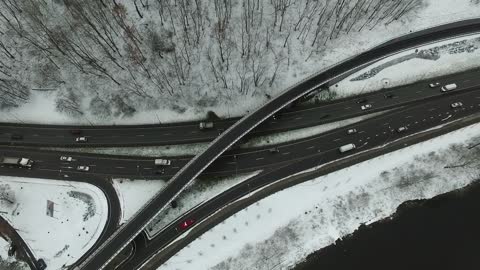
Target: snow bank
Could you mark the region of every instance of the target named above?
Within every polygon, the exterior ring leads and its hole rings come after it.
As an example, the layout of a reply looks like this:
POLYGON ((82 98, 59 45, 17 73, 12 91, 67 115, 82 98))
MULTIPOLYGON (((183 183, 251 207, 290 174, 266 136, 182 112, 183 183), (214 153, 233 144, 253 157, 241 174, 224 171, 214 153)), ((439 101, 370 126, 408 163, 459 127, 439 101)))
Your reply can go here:
POLYGON ((43 258, 47 264, 49 269, 61 269, 63 265, 70 265, 76 261, 93 245, 100 235, 107 221, 108 205, 104 194, 97 188, 89 184, 75 182, 0 176, 0 185, 6 187, 10 196, 8 202, 1 202, 2 216, 11 224, 30 247, 36 258, 43 258), (49 211, 52 216, 48 215, 49 211))
POLYGON ((480 124, 475 124, 457 131, 438 137, 429 141, 414 145, 298 185, 276 193, 239 212, 207 232, 183 249, 158 269, 162 270, 189 269, 193 267, 198 270, 207 269, 237 270, 248 269, 284 269, 290 267, 314 251, 331 244, 337 239, 351 233, 363 223, 370 223, 389 216, 395 211, 397 206, 406 200, 428 198, 465 186, 476 179, 475 172, 478 162, 471 166, 446 169, 444 167, 458 164, 465 160, 478 160, 480 149, 467 150, 466 146, 480 140, 480 124))
POLYGON ((118 179, 113 179, 113 185, 116 191, 119 198, 122 210, 121 224, 127 221, 151 198, 166 186, 166 182, 162 180, 140 180, 118 179))

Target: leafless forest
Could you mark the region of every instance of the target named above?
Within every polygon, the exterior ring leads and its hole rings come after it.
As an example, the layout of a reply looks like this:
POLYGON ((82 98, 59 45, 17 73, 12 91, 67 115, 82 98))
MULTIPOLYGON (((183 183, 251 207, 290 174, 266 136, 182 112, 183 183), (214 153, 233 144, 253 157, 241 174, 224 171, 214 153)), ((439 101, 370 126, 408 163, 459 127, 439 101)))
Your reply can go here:
POLYGON ((367 31, 386 26, 396 21, 406 20, 424 5, 423 0, 327 0, 323 1, 309 0, 210 0, 1 0, 0 6, 0 107, 4 110, 26 102, 32 91, 54 91, 57 110, 80 117, 87 109, 100 116, 129 116, 137 111, 166 107, 180 112, 189 107, 198 108, 213 107, 226 101, 234 104, 245 97, 266 99, 287 86, 282 76, 292 68, 296 68, 313 56, 320 54, 331 41, 349 33, 367 31))

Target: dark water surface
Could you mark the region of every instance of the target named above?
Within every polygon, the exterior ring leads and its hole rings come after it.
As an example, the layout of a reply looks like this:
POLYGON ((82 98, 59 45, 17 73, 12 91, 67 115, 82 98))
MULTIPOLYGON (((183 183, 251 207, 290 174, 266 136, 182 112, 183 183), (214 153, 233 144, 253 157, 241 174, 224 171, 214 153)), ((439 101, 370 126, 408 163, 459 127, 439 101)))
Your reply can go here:
POLYGON ((309 255, 306 261, 296 266, 294 270, 341 269, 380 269, 384 270, 397 269, 449 269, 456 270, 473 269, 480 270, 480 181, 465 188, 447 193, 428 200, 409 201, 401 205, 392 219, 386 219, 368 226, 363 226, 353 234, 328 247, 309 255))

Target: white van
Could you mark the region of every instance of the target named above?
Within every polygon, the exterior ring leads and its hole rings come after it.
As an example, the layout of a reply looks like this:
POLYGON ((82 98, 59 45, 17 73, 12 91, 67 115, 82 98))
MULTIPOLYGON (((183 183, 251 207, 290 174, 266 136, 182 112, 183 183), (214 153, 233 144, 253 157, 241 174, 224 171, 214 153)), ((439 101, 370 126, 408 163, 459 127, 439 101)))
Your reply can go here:
POLYGON ((448 84, 443 86, 441 89, 442 92, 445 92, 453 90, 457 88, 457 86, 454 82, 453 84, 448 84))
POLYGON ((339 151, 342 153, 349 151, 350 151, 356 148, 355 144, 351 143, 351 144, 344 145, 339 148, 339 151))
POLYGON ((171 165, 171 161, 167 159, 155 159, 154 162, 155 165, 158 166, 167 166, 171 165))

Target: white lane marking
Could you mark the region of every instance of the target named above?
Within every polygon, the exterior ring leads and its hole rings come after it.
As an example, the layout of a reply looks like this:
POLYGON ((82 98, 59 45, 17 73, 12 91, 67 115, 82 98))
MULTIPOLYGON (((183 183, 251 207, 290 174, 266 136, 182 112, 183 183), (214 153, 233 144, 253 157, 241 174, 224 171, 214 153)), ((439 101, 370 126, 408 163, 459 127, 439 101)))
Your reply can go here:
POLYGON ((342 139, 338 138, 333 140, 334 142, 339 141, 342 139))
POLYGON ((371 139, 369 138, 371 137, 367 137, 367 140, 371 139))
POLYGON ((146 135, 138 134, 140 135, 137 135, 135 136, 142 137, 146 135))
POLYGON ((120 169, 124 169, 126 167, 118 166, 114 168, 120 169))
POLYGON ((31 136, 40 136, 38 134, 34 134, 31 136))
POLYGON ((282 153, 282 155, 287 155, 291 153, 289 152, 284 152, 286 153, 282 153))
POLYGON ((414 93, 421 93, 423 91, 419 90, 421 91, 417 91, 414 93))
POLYGON ((229 164, 234 165, 238 163, 234 162, 227 162, 227 164, 229 164))
POLYGON ((365 133, 365 131, 359 131, 361 132, 357 132, 360 134, 365 133))
POLYGON ((262 157, 260 158, 256 158, 256 160, 263 160, 265 158, 262 157))
POLYGON ((407 116, 404 118, 409 119, 407 118, 412 118, 412 116, 407 116))
POLYGON ((431 115, 430 119, 434 119, 433 115, 432 117, 431 115))
POLYGON ((149 170, 154 168, 144 168, 142 169, 149 170))
POLYGON ((427 111, 432 111, 436 110, 436 108, 432 108, 427 111))
POLYGON ((447 120, 453 116, 451 115, 449 115, 445 118, 441 119, 441 121, 443 121, 447 120))
POLYGON ((171 135, 171 133, 165 133, 162 135, 171 135))
POLYGON ((352 107, 345 107, 345 109, 350 109, 352 107))
POLYGON ((384 123, 386 124, 382 124, 385 126, 389 125, 389 123, 384 123))
POLYGON ((418 124, 418 121, 415 121, 415 124, 418 124))
POLYGON ((301 120, 302 118, 303 117, 299 117, 295 118, 295 120, 301 120))
POLYGON ((198 131, 193 131, 190 133, 194 134, 199 132, 198 131))
POLYGON ((311 147, 307 147, 307 149, 312 149, 316 147, 314 146, 309 146, 311 147))

